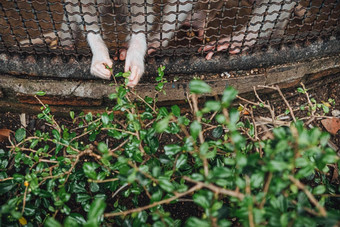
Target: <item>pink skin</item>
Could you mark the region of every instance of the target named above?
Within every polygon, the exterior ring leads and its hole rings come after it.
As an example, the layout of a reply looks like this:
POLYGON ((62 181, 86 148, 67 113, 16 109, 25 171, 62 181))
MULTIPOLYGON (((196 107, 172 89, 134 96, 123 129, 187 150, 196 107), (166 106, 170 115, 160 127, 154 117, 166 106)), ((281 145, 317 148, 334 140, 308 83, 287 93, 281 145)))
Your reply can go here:
MULTIPOLYGON (((211 60, 214 54, 214 52, 215 48, 217 52, 222 51, 227 49, 230 47, 229 53, 232 54, 236 54, 240 52, 241 51, 240 46, 241 48, 242 43, 240 43, 236 42, 231 44, 230 39, 230 37, 226 37, 228 38, 223 38, 218 41, 216 45, 216 41, 211 42, 205 46, 198 49, 199 52, 203 51, 204 52, 208 52, 208 53, 205 58, 207 59, 205 60, 211 60)), ((245 43, 245 45, 251 45, 251 42, 247 42, 249 43, 245 43)), ((248 49, 248 47, 244 47, 242 50, 245 51, 244 50, 248 49)), ((237 39, 233 39, 234 42, 237 39)))
MULTIPOLYGON (((204 11, 199 11, 191 15, 192 3, 186 3, 186 0, 167 0, 171 3, 175 3, 179 1, 180 4, 168 4, 164 10, 166 12, 173 12, 175 11, 184 12, 177 15, 173 14, 169 14, 165 16, 164 21, 177 22, 179 23, 163 23, 162 28, 163 33, 162 37, 164 41, 161 43, 156 41, 150 44, 147 52, 146 39, 146 35, 141 32, 145 30, 145 25, 138 24, 146 20, 152 23, 154 20, 153 15, 147 16, 147 18, 143 15, 144 7, 131 7, 131 12, 138 16, 131 18, 133 24, 132 29, 135 33, 129 39, 129 47, 120 51, 119 60, 125 60, 125 71, 131 71, 128 86, 136 86, 141 77, 144 72, 144 57, 146 53, 151 54, 161 45, 166 46, 173 35, 172 31, 182 24, 195 27, 198 31, 199 37, 202 38, 204 34, 204 29, 208 22, 204 11)), ((296 4, 295 2, 282 4, 282 0, 262 0, 256 2, 257 6, 255 7, 253 16, 248 27, 242 29, 240 34, 235 35, 221 39, 218 43, 212 42, 198 50, 208 52, 206 59, 211 59, 215 51, 221 51, 230 48, 230 53, 237 53, 244 50, 255 43, 256 39, 270 36, 273 30, 283 30, 288 21, 291 11, 296 4), (274 23, 267 22, 263 24, 262 29, 258 24, 264 20, 263 15, 266 15, 266 21, 279 21, 275 26, 274 23), (246 47, 241 49, 241 42, 234 42, 245 40, 243 44, 246 47), (279 17, 277 12, 282 9, 284 10, 279 17), (273 4, 268 6, 269 3, 277 3, 273 4)), ((82 6, 83 13, 87 13, 83 18, 73 12, 79 12, 79 4, 79 0, 66 0, 65 3, 74 3, 66 5, 66 11, 69 12, 68 19, 71 24, 63 23, 59 35, 62 41, 62 46, 68 46, 72 44, 67 38, 73 38, 73 31, 79 30, 93 31, 93 33, 87 32, 87 40, 93 54, 91 65, 91 73, 96 76, 105 79, 110 79, 111 73, 107 66, 112 68, 113 63, 110 58, 108 50, 100 34, 100 30, 97 23, 98 19, 95 15, 97 9, 91 4, 82 6), (84 21, 88 25, 76 27, 84 21)), ((161 34, 156 34, 150 39, 160 40, 161 34)), ((150 8, 146 12, 152 12, 152 0, 148 0, 150 8)), ((32 43, 42 43, 42 38, 36 40, 32 40, 32 43)), ((300 9, 296 14, 305 14, 305 11, 300 9)), ((51 33, 50 38, 56 37, 54 33, 51 33)), ((105 0, 97 0, 96 3, 101 3, 105 0)), ((148 26, 147 31, 151 31, 151 26, 148 26)), ((138 3, 140 0, 129 0, 138 3)), ((21 44, 29 42, 24 40, 21 44)), ((62 21, 67 21, 65 17, 62 21)), ((92 4, 96 1, 90 1, 92 4)))
POLYGON ((294 8, 299 6, 293 1, 289 3, 283 3, 282 0, 263 0, 257 1, 253 13, 253 15, 248 25, 243 27, 239 32, 235 32, 232 36, 220 39, 216 45, 216 41, 212 42, 198 50, 201 51, 208 52, 205 59, 210 60, 214 54, 214 50, 219 51, 225 50, 230 48, 229 53, 234 54, 244 51, 255 44, 256 40, 265 37, 269 37, 274 34, 277 35, 284 35, 284 29, 289 21, 290 15, 294 8))

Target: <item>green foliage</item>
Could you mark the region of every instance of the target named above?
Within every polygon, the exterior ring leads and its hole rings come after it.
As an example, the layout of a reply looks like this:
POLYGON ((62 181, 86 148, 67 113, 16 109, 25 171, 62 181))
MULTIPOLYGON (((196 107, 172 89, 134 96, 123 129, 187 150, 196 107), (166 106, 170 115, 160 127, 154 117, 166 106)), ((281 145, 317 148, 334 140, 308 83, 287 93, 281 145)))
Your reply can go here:
MULTIPOLYGON (((338 198, 333 196, 339 194, 339 187, 330 180, 329 173, 336 171, 335 164, 339 163, 339 159, 335 152, 327 146, 329 135, 315 128, 309 130, 299 121, 289 127, 274 128, 271 138, 260 141, 255 139, 253 124, 249 122, 241 123, 239 112, 231 106, 238 92, 231 87, 227 87, 219 100, 207 101, 202 108, 192 114, 182 113, 178 105, 158 108, 156 96, 142 98, 123 85, 116 85, 113 92, 109 97, 116 103, 113 108, 101 114, 84 113, 78 114, 70 111, 71 126, 60 126, 51 114, 48 106, 44 105, 38 117, 47 123, 49 129, 45 131, 37 131, 31 136, 23 129, 17 129, 11 147, 7 149, 0 149, 0 195, 2 199, 0 212, 1 224, 5 226, 17 226, 27 224, 27 226, 113 226, 229 226, 233 225, 250 226, 300 226, 315 225, 334 226, 339 222, 338 198), (176 213, 169 212, 169 207, 179 207, 185 202, 191 203, 187 218, 175 219, 176 213)), ((210 86, 202 81, 196 80, 189 83, 193 99, 197 95, 211 92, 210 86)), ((162 92, 162 88, 166 82, 164 78, 164 66, 159 71, 157 92, 162 92)), ((126 78, 128 74, 121 73, 116 75, 126 78)))
MULTIPOLYGON (((300 106, 300 109, 308 111, 308 115, 314 115, 314 114, 319 108, 325 114, 329 113, 329 108, 332 106, 330 105, 335 105, 335 100, 330 98, 326 101, 322 101, 321 103, 317 103, 317 101, 313 98, 309 98, 308 90, 304 88, 299 87, 297 90, 298 92, 306 95, 307 97, 308 103, 300 106)), ((287 115, 289 113, 288 111, 287 115)))

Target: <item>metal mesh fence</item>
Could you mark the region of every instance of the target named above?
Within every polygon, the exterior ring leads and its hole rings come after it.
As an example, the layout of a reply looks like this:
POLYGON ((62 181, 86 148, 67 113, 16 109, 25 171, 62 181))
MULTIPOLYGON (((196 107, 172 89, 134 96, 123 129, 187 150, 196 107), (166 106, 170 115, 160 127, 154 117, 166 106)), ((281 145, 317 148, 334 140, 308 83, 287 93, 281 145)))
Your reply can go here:
POLYGON ((91 56, 91 51, 86 41, 86 37, 91 33, 101 34, 112 55, 117 61, 120 52, 127 48, 127 41, 132 34, 139 33, 146 33, 148 48, 156 50, 149 55, 161 57, 168 56, 204 56, 218 52, 225 55, 247 53, 262 52, 270 48, 276 49, 301 47, 305 47, 315 42, 339 39, 340 4, 338 0, 264 0, 260 1, 246 0, 231 1, 221 0, 190 0, 186 1, 146 0, 135 1, 125 0, 112 1, 96 0, 62 0, 38 0, 25 1, 0 0, 0 53, 22 53, 36 55, 60 55, 91 56), (173 6, 171 11, 167 11, 169 4, 173 6), (137 24, 139 29, 133 29, 137 24), (180 17, 186 18, 181 22, 180 17), (141 20, 134 20, 137 16, 141 20), (167 30, 168 26, 173 29, 167 30))

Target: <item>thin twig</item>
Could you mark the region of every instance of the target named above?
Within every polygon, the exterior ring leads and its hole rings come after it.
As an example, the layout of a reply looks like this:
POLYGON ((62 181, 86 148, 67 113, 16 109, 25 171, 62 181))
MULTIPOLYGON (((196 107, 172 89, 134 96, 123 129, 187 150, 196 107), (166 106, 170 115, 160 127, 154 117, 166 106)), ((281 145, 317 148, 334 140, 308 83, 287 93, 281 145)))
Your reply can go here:
MULTIPOLYGON (((51 126, 56 129, 59 133, 61 133, 61 129, 59 125, 55 120, 53 115, 52 114, 51 121, 53 122, 53 126, 52 124, 51 126)), ((38 101, 44 108, 45 109, 47 108, 45 104, 36 96, 38 95, 34 95, 34 96, 38 101)), ((47 125, 49 125, 48 123, 47 125)))
POLYGON ((29 183, 25 181, 24 185, 25 183, 25 190, 23 199, 23 203, 22 212, 21 212, 23 215, 25 207, 26 203, 27 191, 28 191, 29 183))
POLYGON ((13 180, 15 178, 11 177, 7 177, 9 178, 0 179, 0 183, 1 182, 9 180, 13 180))
MULTIPOLYGON (((303 207, 304 210, 309 213, 315 216, 318 216, 319 214, 313 210, 309 208, 305 207, 303 207)), ((293 200, 290 201, 295 205, 299 204, 298 203, 297 201, 293 200)))
POLYGON ((109 150, 109 154, 112 155, 112 153, 113 153, 118 150, 122 147, 128 142, 129 142, 129 139, 126 140, 122 143, 118 145, 118 146, 113 149, 111 149, 109 150))
POLYGON ((310 111, 311 116, 309 120, 305 123, 305 125, 309 125, 311 122, 315 120, 315 115, 316 109, 313 110, 313 105, 309 97, 309 95, 306 88, 305 87, 305 86, 302 82, 300 83, 303 88, 303 89, 305 92, 305 93, 307 100, 310 111))
POLYGON ((115 192, 112 196, 113 199, 121 190, 122 190, 126 187, 130 185, 130 184, 127 183, 122 186, 117 190, 115 192))
POLYGON ((291 182, 292 181, 300 190, 304 191, 304 192, 309 199, 311 203, 312 203, 316 206, 319 211, 319 215, 326 217, 327 215, 327 213, 324 207, 321 205, 320 204, 313 195, 305 186, 304 184, 303 184, 297 179, 292 176, 288 176, 291 182))
MULTIPOLYGON (((196 94, 192 94, 192 101, 193 105, 194 115, 195 116, 197 121, 201 124, 201 116, 197 116, 198 110, 199 112, 198 105, 198 98, 196 94)), ((207 177, 209 174, 208 161, 206 157, 201 155, 200 154, 200 159, 201 158, 203 162, 204 174, 207 177)), ((201 144, 203 144, 205 139, 204 140, 203 131, 201 130, 198 135, 200 143, 201 144)), ((197 153, 199 154, 201 153, 197 153)))
MULTIPOLYGON (((255 227, 254 221, 253 208, 252 204, 250 203, 249 202, 248 209, 248 214, 249 226, 251 227, 255 227)), ((245 176, 246 184, 246 193, 248 196, 252 196, 251 195, 250 180, 248 175, 245 176)))
POLYGON ((176 193, 176 195, 167 199, 157 202, 150 204, 149 205, 133 209, 121 212, 112 213, 108 213, 104 214, 104 217, 108 218, 118 216, 125 216, 132 213, 138 213, 144 210, 146 210, 159 205, 166 204, 167 204, 181 197, 185 196, 194 192, 202 188, 202 187, 203 186, 198 184, 194 186, 187 191, 182 193, 176 193))
POLYGON ((262 209, 263 208, 266 201, 266 196, 268 192, 271 181, 271 180, 273 176, 272 172, 270 172, 267 177, 263 190, 263 198, 259 206, 259 209, 262 209))
POLYGON ((223 194, 229 196, 235 197, 239 199, 239 200, 243 200, 245 196, 245 195, 237 191, 228 190, 228 189, 221 188, 212 184, 209 184, 193 180, 191 178, 184 176, 183 179, 189 182, 201 185, 201 186, 209 189, 213 191, 217 194, 223 194))
POLYGON ((102 183, 113 182, 119 180, 119 178, 113 178, 111 179, 97 180, 92 180, 89 182, 98 183, 102 183))
MULTIPOLYGON (((198 98, 196 94, 192 94, 192 99, 194 111, 194 116, 195 116, 197 121, 201 124, 201 120, 202 118, 201 116, 197 116, 198 110, 199 112, 198 105, 198 98)), ((199 133, 199 139, 201 144, 205 143, 204 142, 203 132, 201 130, 199 133)))
POLYGON ((291 107, 287 100, 284 96, 281 90, 277 84, 276 89, 279 93, 283 100, 287 106, 287 107, 289 110, 292 118, 294 122, 296 122, 296 118, 295 117, 294 112, 291 107))
MULTIPOLYGON (((253 87, 254 93, 257 98, 261 103, 263 106, 264 107, 268 109, 271 115, 273 125, 276 126, 276 122, 274 108, 271 106, 269 101, 268 100, 266 104, 262 99, 261 99, 256 90, 255 87, 253 87)), ((258 87, 260 87, 259 85, 258 87)))
POLYGON ((143 102, 150 108, 152 109, 155 114, 157 114, 157 112, 154 107, 153 107, 148 103, 140 96, 135 92, 132 92, 132 94, 133 94, 139 99, 143 102))

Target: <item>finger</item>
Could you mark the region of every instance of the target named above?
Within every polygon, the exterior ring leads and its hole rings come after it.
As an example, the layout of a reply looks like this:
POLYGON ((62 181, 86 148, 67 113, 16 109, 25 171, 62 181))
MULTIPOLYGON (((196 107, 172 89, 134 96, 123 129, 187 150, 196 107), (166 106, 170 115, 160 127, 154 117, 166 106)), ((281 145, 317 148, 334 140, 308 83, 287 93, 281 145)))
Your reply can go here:
POLYGON ((212 51, 208 53, 205 58, 207 59, 205 60, 211 60, 211 59, 214 54, 214 52, 212 51))
POLYGON ((204 52, 212 50, 215 50, 215 42, 211 43, 207 44, 209 45, 204 46, 203 50, 204 52))
POLYGON ((230 49, 229 53, 232 54, 236 54, 240 53, 241 49, 238 47, 234 45, 233 44, 230 48, 230 49))
POLYGON ((156 51, 155 47, 150 46, 147 52, 148 54, 149 55, 155 52, 156 51))
POLYGON ((199 29, 198 34, 198 38, 201 40, 203 40, 204 33, 204 29, 199 29))
POLYGON ((226 43, 222 45, 218 45, 217 50, 217 51, 221 51, 227 49, 229 49, 227 48, 231 45, 228 43, 226 43))
POLYGON ((131 73, 129 77, 129 83, 127 85, 131 87, 133 87, 137 85, 139 81, 140 77, 140 71, 138 67, 134 66, 135 67, 132 67, 131 73))
POLYGON ((127 51, 126 49, 122 49, 120 52, 119 60, 120 59, 122 61, 126 59, 127 51))
MULTIPOLYGON (((113 62, 112 61, 108 61, 104 63, 110 68, 114 67, 113 66, 113 62)), ((106 68, 106 67, 105 66, 105 68, 106 68)))
POLYGON ((139 74, 139 70, 138 67, 134 66, 133 66, 131 70, 131 75, 130 73, 129 79, 130 81, 134 81, 136 80, 138 81, 139 74))
POLYGON ((96 69, 98 74, 99 74, 101 78, 108 79, 110 78, 111 74, 111 72, 103 66, 104 67, 97 67, 97 69, 96 69))

